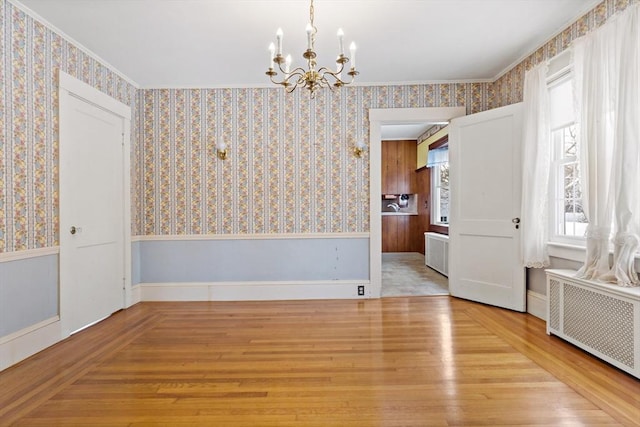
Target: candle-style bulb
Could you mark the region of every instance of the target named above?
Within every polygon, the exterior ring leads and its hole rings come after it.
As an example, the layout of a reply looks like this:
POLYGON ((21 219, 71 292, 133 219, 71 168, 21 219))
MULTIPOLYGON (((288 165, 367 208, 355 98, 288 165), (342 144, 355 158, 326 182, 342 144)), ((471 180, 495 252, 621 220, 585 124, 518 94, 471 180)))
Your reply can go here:
POLYGON ((270 53, 269 56, 269 68, 272 69, 274 65, 273 62, 275 51, 275 47, 274 43, 270 43, 269 48, 268 48, 270 53))
POLYGON ((288 75, 290 72, 290 67, 292 62, 292 58, 291 55, 287 55, 286 59, 285 60, 285 71, 288 75))
POLYGON ((344 55, 344 42, 343 37, 344 39, 344 33, 342 29, 343 28, 339 28, 337 32, 337 35, 339 43, 339 55, 344 55))
POLYGON ((350 46, 350 50, 351 58, 350 57, 351 63, 351 68, 354 69, 356 68, 355 56, 356 50, 356 46, 355 42, 351 42, 350 46))
POLYGON ((306 27, 307 39, 307 48, 308 50, 312 50, 313 49, 312 40, 313 28, 311 24, 312 23, 307 23, 306 27))
POLYGON ((283 34, 283 32, 281 28, 278 28, 277 33, 276 31, 277 49, 277 54, 280 55, 282 54, 283 34))

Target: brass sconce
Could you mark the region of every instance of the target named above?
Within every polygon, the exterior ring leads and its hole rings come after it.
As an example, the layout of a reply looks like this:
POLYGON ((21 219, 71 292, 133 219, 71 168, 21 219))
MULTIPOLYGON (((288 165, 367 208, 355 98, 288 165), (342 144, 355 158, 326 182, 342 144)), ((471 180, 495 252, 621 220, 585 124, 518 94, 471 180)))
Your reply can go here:
POLYGON ((227 147, 225 143, 221 141, 217 143, 215 147, 216 149, 216 156, 221 160, 226 160, 227 156, 227 147))
POLYGON ((361 158, 366 150, 366 146, 363 141, 360 138, 355 145, 353 151, 355 156, 359 158, 361 158))

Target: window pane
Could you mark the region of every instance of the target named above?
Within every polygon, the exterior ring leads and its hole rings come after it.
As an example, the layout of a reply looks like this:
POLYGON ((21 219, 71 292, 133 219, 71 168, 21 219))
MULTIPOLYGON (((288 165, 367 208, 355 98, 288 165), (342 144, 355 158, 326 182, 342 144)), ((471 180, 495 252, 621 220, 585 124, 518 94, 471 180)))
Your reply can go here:
POLYGON ((553 204, 552 213, 554 220, 556 236, 583 237, 587 226, 586 218, 583 211, 581 196, 580 173, 575 125, 571 124, 556 130, 552 133, 553 153, 553 159, 555 171, 555 183, 551 186, 556 190, 553 196, 553 204))
POLYGON ((439 205, 440 209, 439 216, 439 221, 442 223, 448 223, 449 211, 449 163, 445 163, 440 166, 440 184, 439 205))
POLYGON ((574 158, 578 155, 577 151, 577 147, 576 130, 575 125, 567 127, 563 129, 562 135, 564 143, 564 153, 563 157, 574 157, 574 158))
POLYGON ((581 237, 585 235, 587 224, 588 226, 584 213, 575 211, 575 206, 571 206, 567 206, 568 210, 565 213, 564 217, 564 221, 565 235, 572 236, 581 237))
POLYGON ((442 163, 434 166, 431 171, 432 187, 431 199, 432 203, 431 222, 434 224, 448 224, 449 216, 449 164, 448 163, 442 163))
POLYGON ((551 127, 553 129, 573 123, 575 121, 573 103, 572 79, 567 79, 549 88, 549 94, 551 121, 551 127))

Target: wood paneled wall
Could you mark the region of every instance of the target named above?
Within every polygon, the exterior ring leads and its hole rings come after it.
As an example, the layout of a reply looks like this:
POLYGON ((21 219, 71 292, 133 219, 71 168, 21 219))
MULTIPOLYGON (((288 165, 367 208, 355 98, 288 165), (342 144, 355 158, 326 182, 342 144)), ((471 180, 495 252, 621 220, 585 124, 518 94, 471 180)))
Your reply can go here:
MULTIPOLYGON (((382 141, 382 194, 416 194, 421 190, 418 185, 415 167, 417 156, 417 142, 413 140, 403 140, 399 141, 382 141)), ((382 216, 382 252, 420 252, 420 239, 424 247, 424 237, 420 230, 420 221, 418 216, 390 216, 382 216)), ((419 198, 419 205, 423 204, 419 198)))
POLYGON ((412 194, 416 192, 415 183, 415 167, 417 156, 417 142, 414 140, 403 140, 399 141, 382 141, 382 194, 412 194))

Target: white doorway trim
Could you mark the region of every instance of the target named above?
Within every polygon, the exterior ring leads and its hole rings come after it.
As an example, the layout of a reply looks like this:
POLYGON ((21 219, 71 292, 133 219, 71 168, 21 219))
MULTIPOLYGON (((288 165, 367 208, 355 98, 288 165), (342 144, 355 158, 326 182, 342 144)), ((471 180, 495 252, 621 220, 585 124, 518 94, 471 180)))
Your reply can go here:
POLYGON ((430 122, 434 123, 447 122, 454 118, 466 115, 466 107, 428 107, 424 108, 397 108, 369 109, 370 132, 369 139, 369 159, 370 163, 369 172, 370 202, 370 276, 371 289, 370 298, 381 298, 381 256, 382 252, 381 223, 381 126, 388 124, 401 124, 421 122, 425 123, 430 122))
MULTIPOLYGON (((124 123, 123 130, 123 154, 122 158, 123 172, 122 187, 123 202, 122 206, 123 230, 123 246, 122 250, 124 271, 124 279, 123 307, 128 307, 132 305, 131 290, 131 183, 130 175, 131 161, 131 143, 130 139, 131 119, 131 108, 102 92, 62 71, 59 71, 59 103, 69 97, 78 98, 99 108, 110 112, 122 118, 124 123)), ((68 297, 65 293, 64 285, 61 281, 59 285, 60 311, 61 322, 64 323, 63 301, 68 297)), ((64 144, 65 138, 64 129, 60 129, 59 141, 60 145, 64 144)), ((60 209, 60 224, 65 210, 61 200, 60 209)), ((62 328, 64 339, 66 329, 62 328)), ((62 114, 61 107, 58 114, 62 114)))

